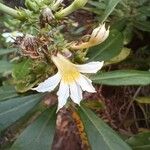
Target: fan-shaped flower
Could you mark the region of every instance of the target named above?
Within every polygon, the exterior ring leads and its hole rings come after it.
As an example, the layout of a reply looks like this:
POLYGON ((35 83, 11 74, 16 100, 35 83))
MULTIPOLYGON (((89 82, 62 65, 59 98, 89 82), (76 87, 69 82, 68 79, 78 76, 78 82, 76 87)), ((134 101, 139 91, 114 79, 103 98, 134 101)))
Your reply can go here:
POLYGON ((55 89, 56 86, 60 83, 59 89, 57 93, 58 97, 58 110, 63 107, 66 103, 70 95, 70 97, 75 103, 80 104, 80 102, 82 99, 82 91, 86 91, 92 93, 96 92, 95 89, 92 84, 92 81, 82 74, 80 73, 95 73, 102 68, 103 64, 103 62, 90 62, 86 64, 80 65, 73 64, 73 63, 69 61, 69 60, 59 53, 55 56, 55 55, 52 56, 52 60, 57 67, 58 69, 58 71, 54 76, 50 77, 36 87, 32 89, 35 90, 39 92, 50 92, 55 89))
POLYGON ((95 28, 90 36, 89 41, 85 42, 83 42, 80 44, 75 44, 71 45, 71 48, 76 49, 83 49, 98 45, 99 44, 105 41, 109 35, 109 27, 106 31, 105 24, 100 25, 99 27, 95 28))

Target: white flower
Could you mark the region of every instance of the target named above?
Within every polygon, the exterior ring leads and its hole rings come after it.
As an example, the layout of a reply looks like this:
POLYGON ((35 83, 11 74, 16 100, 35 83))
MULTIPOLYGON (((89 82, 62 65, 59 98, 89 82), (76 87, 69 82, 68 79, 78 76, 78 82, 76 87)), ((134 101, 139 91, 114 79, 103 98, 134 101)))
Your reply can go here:
POLYGON ((83 49, 91 47, 99 44, 106 40, 109 35, 109 27, 106 31, 105 24, 103 24, 93 30, 92 35, 91 33, 89 41, 85 42, 83 42, 80 44, 73 44, 71 47, 71 48, 76 49, 83 49))
POLYGON ((1 35, 6 39, 7 44, 8 42, 12 42, 11 43, 15 42, 16 38, 20 36, 21 38, 23 35, 23 33, 16 31, 12 32, 6 32, 1 35))
POLYGON ((70 96, 73 101, 78 104, 80 104, 80 102, 82 99, 82 91, 86 91, 92 93, 96 92, 94 87, 92 85, 92 81, 82 74, 80 73, 95 73, 102 68, 103 64, 103 62, 91 62, 86 64, 80 65, 73 64, 73 63, 59 53, 56 56, 52 55, 52 60, 57 67, 58 69, 58 71, 54 76, 50 77, 40 84, 35 88, 32 89, 35 90, 39 92, 49 92, 55 89, 56 86, 60 83, 59 89, 57 93, 58 97, 58 110, 63 107, 66 103, 66 102, 69 97, 70 96))

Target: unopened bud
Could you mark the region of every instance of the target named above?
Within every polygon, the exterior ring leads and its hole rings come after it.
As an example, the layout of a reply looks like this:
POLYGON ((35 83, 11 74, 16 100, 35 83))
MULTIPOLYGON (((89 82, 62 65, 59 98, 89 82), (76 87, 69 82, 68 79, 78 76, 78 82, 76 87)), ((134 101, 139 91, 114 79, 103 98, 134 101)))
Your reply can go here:
POLYGON ((38 7, 36 2, 33 0, 26 0, 25 3, 25 5, 28 9, 33 11, 36 12, 39 10, 39 7, 38 7))
POLYGON ((71 48, 74 49, 85 49, 90 47, 95 46, 105 41, 109 35, 109 26, 108 29, 106 29, 105 24, 101 24, 103 25, 99 25, 99 27, 95 28, 90 36, 90 38, 87 42, 83 42, 79 44, 75 44, 77 43, 71 45, 71 48))
POLYGON ((41 25, 45 26, 43 25, 46 23, 50 24, 53 18, 54 18, 54 14, 53 16, 51 9, 47 7, 43 9, 40 17, 40 21, 41 25))

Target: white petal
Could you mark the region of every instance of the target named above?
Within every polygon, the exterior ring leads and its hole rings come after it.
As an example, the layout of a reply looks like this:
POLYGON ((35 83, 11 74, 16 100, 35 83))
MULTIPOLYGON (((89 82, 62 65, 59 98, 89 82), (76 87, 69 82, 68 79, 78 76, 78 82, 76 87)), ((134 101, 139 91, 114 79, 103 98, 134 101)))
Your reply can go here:
POLYGON ((7 37, 6 39, 6 43, 11 42, 11 43, 15 42, 15 39, 11 37, 7 37))
POLYGON ((61 78, 58 72, 57 74, 56 74, 53 76, 49 78, 43 82, 38 85, 37 87, 32 89, 33 90, 35 90, 39 92, 49 92, 53 90, 54 90, 54 89, 59 83, 61 78))
POLYGON ((71 84, 70 85, 70 93, 71 95, 70 96, 73 101, 78 104, 80 104, 80 100, 81 101, 83 97, 82 96, 82 91, 80 86, 75 82, 71 84))
POLYGON ((104 35, 102 39, 102 42, 106 40, 109 35, 109 30, 107 30, 104 35))
POLYGON ((95 89, 92 84, 92 81, 85 76, 84 75, 80 75, 80 78, 76 81, 81 87, 83 91, 86 91, 91 93, 95 93, 96 92, 95 89))
POLYGON ((69 85, 64 83, 65 82, 61 81, 59 89, 57 93, 58 97, 58 106, 57 111, 65 105, 69 96, 69 85))
POLYGON ((15 32, 17 33, 11 34, 15 37, 21 36, 22 38, 23 34, 24 33, 19 32, 15 32))
POLYGON ((6 38, 10 36, 11 36, 11 34, 7 32, 5 33, 3 33, 2 36, 6 38))
POLYGON ((102 26, 101 24, 100 26, 94 29, 91 35, 91 39, 96 37, 102 26))
POLYGON ((80 65, 76 65, 76 66, 79 71, 79 72, 84 73, 95 73, 101 69, 104 63, 104 61, 100 62, 96 61, 98 62, 91 62, 86 64, 80 65))

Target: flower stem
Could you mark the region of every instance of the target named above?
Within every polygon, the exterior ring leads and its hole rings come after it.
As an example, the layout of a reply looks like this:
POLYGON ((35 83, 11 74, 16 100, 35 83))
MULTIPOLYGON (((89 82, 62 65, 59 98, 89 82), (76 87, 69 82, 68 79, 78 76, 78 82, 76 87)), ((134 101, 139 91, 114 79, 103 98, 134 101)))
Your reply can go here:
POLYGON ((18 11, 5 5, 1 3, 0 4, 0 12, 1 12, 5 13, 16 18, 20 18, 20 14, 19 16, 18 11))
POLYGON ((76 10, 80 8, 84 7, 84 6, 87 2, 89 0, 74 0, 74 2, 66 8, 56 13, 55 16, 57 19, 60 19, 70 14, 76 10))
POLYGON ((61 4, 63 0, 58 0, 53 4, 52 9, 53 11, 57 10, 60 5, 61 4))

